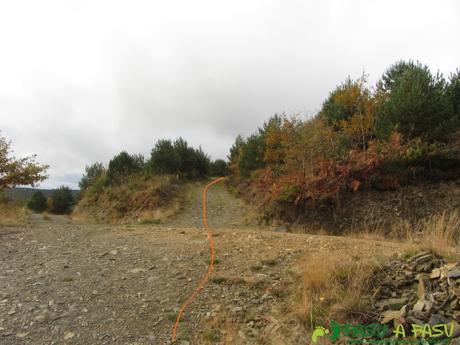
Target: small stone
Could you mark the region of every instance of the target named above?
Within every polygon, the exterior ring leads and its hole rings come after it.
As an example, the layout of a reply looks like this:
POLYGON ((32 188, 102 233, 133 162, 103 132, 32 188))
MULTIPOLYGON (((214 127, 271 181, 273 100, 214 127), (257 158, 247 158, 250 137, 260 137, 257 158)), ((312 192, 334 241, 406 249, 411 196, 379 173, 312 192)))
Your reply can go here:
POLYGON ((115 249, 111 250, 109 252, 110 255, 117 255, 118 251, 115 249))
POLYGON ((448 271, 449 271, 457 266, 457 264, 455 263, 448 263, 444 265, 439 269, 441 270, 441 274, 440 279, 446 279, 447 277, 448 271))
POLYGON ((453 331, 452 338, 456 338, 460 336, 460 327, 459 323, 455 322, 457 321, 452 321, 453 327, 453 331))
POLYGON ((138 274, 136 273, 146 272, 146 269, 142 268, 132 268, 134 269, 131 269, 130 268, 129 273, 138 274))
POLYGON ((382 315, 381 323, 385 324, 390 322, 394 320, 396 322, 394 323, 403 324, 404 322, 404 311, 402 310, 394 311, 396 310, 386 310, 382 315))
POLYGON ((34 320, 38 322, 42 322, 46 319, 46 315, 42 314, 36 316, 35 315, 34 320))
POLYGON ((421 312, 426 311, 424 312, 429 312, 431 308, 431 303, 425 300, 418 300, 415 304, 412 310, 417 312, 421 312))
POLYGON ((378 302, 377 305, 381 307, 384 310, 390 309, 391 310, 398 310, 408 302, 408 299, 406 298, 390 298, 378 302))
POLYGON ((408 259, 408 262, 415 262, 416 264, 420 264, 428 261, 433 257, 431 253, 429 252, 422 252, 408 259))
POLYGON ((238 337, 242 340, 244 341, 248 339, 247 338, 243 331, 241 330, 239 330, 238 333, 238 337))
POLYGON ((432 254, 428 254, 418 258, 415 260, 415 264, 417 268, 417 271, 425 271, 427 267, 431 266, 430 265, 430 261, 433 259, 433 255, 432 254))
POLYGON ((441 270, 439 268, 435 268, 431 273, 429 277, 431 279, 439 279, 441 275, 441 270))
POLYGON ((64 335, 64 340, 67 340, 73 338, 75 335, 75 333, 71 331, 66 331, 64 335))
POLYGON ((432 326, 440 324, 447 324, 448 322, 448 321, 445 317, 440 314, 432 314, 428 323, 429 323, 430 326, 432 326))
POLYGON ((18 333, 15 335, 19 338, 24 338, 28 336, 30 334, 27 332, 21 332, 19 333, 18 333))
POLYGON ((456 278, 460 277, 460 267, 454 267, 456 268, 452 268, 447 271, 447 277, 450 278, 456 278))
POLYGON ((407 322, 412 324, 423 325, 424 323, 423 321, 417 318, 412 316, 408 316, 406 319, 407 322))

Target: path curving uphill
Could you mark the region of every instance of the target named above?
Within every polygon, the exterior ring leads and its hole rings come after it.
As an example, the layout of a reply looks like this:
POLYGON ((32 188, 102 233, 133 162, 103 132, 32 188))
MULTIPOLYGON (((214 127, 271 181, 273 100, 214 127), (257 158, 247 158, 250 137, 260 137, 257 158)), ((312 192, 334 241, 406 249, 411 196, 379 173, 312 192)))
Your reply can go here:
MULTIPOLYGON (((218 183, 208 190, 207 197, 207 218, 208 222, 213 229, 231 229, 254 228, 255 224, 251 223, 248 216, 247 207, 243 202, 228 191, 224 183, 218 183)), ((205 187, 211 180, 190 183, 186 190, 181 210, 173 219, 166 221, 165 226, 184 228, 202 228, 202 192, 205 187)))

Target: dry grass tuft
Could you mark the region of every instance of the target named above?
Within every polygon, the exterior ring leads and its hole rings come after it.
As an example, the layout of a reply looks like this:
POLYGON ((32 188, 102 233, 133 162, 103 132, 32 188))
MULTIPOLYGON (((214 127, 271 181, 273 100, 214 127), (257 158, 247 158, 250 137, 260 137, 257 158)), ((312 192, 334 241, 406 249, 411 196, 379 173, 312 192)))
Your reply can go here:
POLYGON ((328 256, 313 256, 306 258, 305 263, 301 291, 298 305, 300 307, 296 315, 303 320, 307 328, 312 329, 317 325, 324 324, 333 319, 340 322, 365 319, 369 301, 364 298, 371 287, 373 274, 380 267, 378 258, 370 258, 362 259, 355 257, 346 257, 328 256))
MULTIPOLYGON (((440 255, 445 254, 450 255, 457 250, 460 243, 460 215, 458 211, 445 212, 438 214, 434 214, 427 218, 422 219, 417 222, 412 224, 408 221, 404 219, 400 219, 392 223, 386 227, 382 226, 378 226, 373 228, 371 224, 364 224, 359 231, 348 231, 345 235, 356 238, 361 238, 379 240, 386 240, 390 239, 402 241, 418 246, 422 249, 429 250, 439 253, 440 255)), ((379 223, 374 220, 372 224, 379 223)))
POLYGON ((26 223, 28 216, 28 212, 26 208, 22 205, 14 202, 4 200, 0 200, 0 225, 5 226, 15 226, 20 225, 26 223))
POLYGON ((422 219, 415 224, 411 224, 403 220, 397 225, 393 226, 390 235, 404 241, 410 245, 407 252, 416 253, 423 251, 430 251, 440 256, 447 258, 455 258, 460 257, 459 244, 460 246, 460 216, 458 211, 452 211, 450 212, 444 212, 440 214, 435 214, 427 218, 422 219))
POLYGON ((434 215, 430 217, 420 224, 420 231, 421 235, 420 242, 420 247, 423 249, 429 250, 441 256, 448 257, 457 256, 459 253, 458 247, 460 243, 460 216, 457 210, 452 212, 443 212, 442 214, 434 215))
POLYGON ((236 344, 238 337, 238 325, 232 317, 228 312, 220 312, 214 316, 206 320, 202 325, 202 329, 199 335, 194 339, 196 343, 203 344, 209 344, 209 345, 218 343, 219 344, 231 345, 236 344))

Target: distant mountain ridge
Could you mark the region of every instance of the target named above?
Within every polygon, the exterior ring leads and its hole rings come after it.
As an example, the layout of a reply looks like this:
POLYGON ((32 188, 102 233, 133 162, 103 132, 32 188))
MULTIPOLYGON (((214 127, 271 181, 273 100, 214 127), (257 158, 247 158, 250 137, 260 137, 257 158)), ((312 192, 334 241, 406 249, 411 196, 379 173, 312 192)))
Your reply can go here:
MULTIPOLYGON (((28 200, 35 191, 40 191, 46 196, 44 197, 49 197, 53 193, 54 189, 44 189, 25 187, 17 187, 15 188, 10 188, 6 189, 4 193, 7 198, 12 200, 21 201, 28 200)), ((78 190, 72 190, 72 194, 76 197, 80 191, 78 190)))

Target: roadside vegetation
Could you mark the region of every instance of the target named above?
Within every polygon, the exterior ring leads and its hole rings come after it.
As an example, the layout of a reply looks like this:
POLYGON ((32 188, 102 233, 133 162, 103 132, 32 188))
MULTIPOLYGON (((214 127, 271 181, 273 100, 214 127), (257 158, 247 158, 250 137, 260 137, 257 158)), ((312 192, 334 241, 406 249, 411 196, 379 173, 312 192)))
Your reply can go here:
POLYGON ((0 196, 0 226, 13 226, 23 224, 27 221, 28 217, 28 213, 22 202, 13 201, 0 196))
POLYGON ((46 172, 49 166, 38 163, 35 155, 26 157, 18 158, 13 155, 13 151, 11 147, 11 142, 6 140, 0 133, 0 225, 17 225, 23 223, 27 220, 27 211, 22 203, 10 200, 4 196, 4 191, 8 188, 12 188, 19 185, 29 185, 33 186, 47 178, 46 172))
POLYGON ((68 187, 64 186, 60 186, 59 188, 52 190, 51 194, 47 198, 42 191, 38 190, 33 192, 30 198, 27 203, 27 207, 31 210, 38 213, 46 212, 61 215, 66 214, 70 214, 75 204, 76 200, 75 193, 68 187))
POLYGON ((82 197, 73 214, 77 217, 88 218, 101 221, 120 222, 160 223, 172 216, 179 210, 181 187, 186 181, 198 180, 211 176, 221 176, 227 174, 227 165, 225 161, 221 160, 212 161, 202 149, 190 147, 184 139, 180 138, 174 141, 162 139, 157 142, 152 149, 148 159, 139 154, 133 154, 123 151, 112 158, 107 165, 98 162, 86 167, 86 171, 79 184, 82 193, 82 197))
POLYGON ((360 191, 397 191, 407 186, 457 180, 460 170, 460 70, 446 78, 440 74, 431 72, 427 66, 411 61, 399 61, 389 68, 374 87, 368 86, 365 75, 355 80, 349 78, 330 93, 315 117, 305 120, 287 117, 283 114, 275 115, 253 134, 246 138, 238 137, 230 151, 229 157, 232 176, 231 185, 238 193, 252 203, 258 205, 262 220, 270 221, 276 217, 292 224, 305 222, 309 215, 315 215, 316 221, 321 215, 316 211, 324 211, 322 216, 327 219, 336 219, 338 224, 344 215, 336 212, 349 204, 350 196, 360 191))

